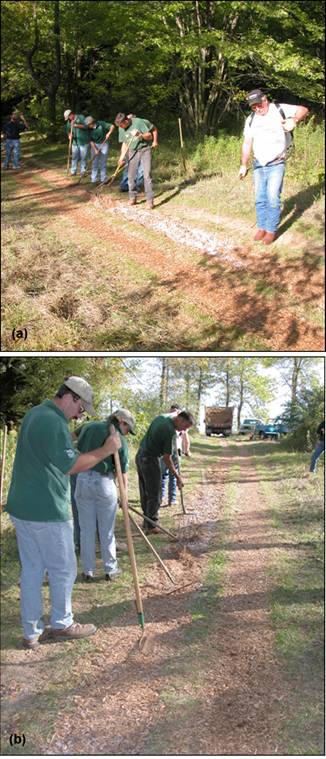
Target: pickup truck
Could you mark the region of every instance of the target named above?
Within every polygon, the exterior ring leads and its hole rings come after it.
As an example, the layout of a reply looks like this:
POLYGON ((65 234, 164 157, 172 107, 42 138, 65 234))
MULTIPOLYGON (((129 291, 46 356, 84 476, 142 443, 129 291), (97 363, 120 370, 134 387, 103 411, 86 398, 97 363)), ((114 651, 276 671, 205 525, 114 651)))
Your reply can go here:
POLYGON ((266 424, 261 425, 260 430, 259 428, 258 434, 259 438, 264 439, 274 439, 278 440, 280 436, 280 433, 278 427, 273 421, 270 421, 266 424))
POLYGON ((262 424, 261 420, 249 418, 247 418, 241 423, 239 431, 240 434, 252 433, 256 431, 262 424))

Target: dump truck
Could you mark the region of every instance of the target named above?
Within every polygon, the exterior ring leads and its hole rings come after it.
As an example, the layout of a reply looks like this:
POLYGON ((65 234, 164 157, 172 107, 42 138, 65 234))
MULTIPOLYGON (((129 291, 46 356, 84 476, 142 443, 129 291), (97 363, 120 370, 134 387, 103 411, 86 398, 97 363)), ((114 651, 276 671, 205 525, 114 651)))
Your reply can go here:
POLYGON ((213 434, 221 434, 225 437, 230 436, 232 432, 233 411, 235 407, 205 407, 205 432, 207 436, 211 436, 213 434))

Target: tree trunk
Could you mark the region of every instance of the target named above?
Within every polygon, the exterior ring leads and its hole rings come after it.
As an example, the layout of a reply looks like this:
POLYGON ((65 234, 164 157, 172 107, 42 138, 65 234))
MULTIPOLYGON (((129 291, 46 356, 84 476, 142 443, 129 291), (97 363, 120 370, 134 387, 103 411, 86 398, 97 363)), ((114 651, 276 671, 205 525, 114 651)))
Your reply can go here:
POLYGON ((166 407, 167 403, 168 393, 169 367, 168 358, 162 358, 161 372, 160 395, 160 405, 162 409, 166 407))

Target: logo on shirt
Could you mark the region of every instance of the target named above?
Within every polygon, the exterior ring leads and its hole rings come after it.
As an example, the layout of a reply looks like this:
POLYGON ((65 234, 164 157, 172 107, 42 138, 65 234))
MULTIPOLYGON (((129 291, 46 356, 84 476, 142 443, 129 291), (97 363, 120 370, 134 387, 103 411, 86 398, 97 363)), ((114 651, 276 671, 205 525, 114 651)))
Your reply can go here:
POLYGON ((65 452, 69 458, 74 458, 75 454, 75 453, 74 449, 66 449, 65 452))

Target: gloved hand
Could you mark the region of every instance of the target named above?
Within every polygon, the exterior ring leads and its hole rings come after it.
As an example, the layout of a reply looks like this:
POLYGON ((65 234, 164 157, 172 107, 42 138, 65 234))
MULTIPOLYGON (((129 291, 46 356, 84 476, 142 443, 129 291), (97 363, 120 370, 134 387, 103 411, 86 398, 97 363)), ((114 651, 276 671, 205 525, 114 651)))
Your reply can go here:
POLYGON ((240 168, 239 173, 238 175, 240 179, 242 179, 246 176, 247 172, 247 166, 245 165, 241 165, 240 168))
POLYGON ((283 128, 285 132, 289 132, 293 130, 296 125, 296 121, 291 117, 287 117, 283 122, 283 128))

